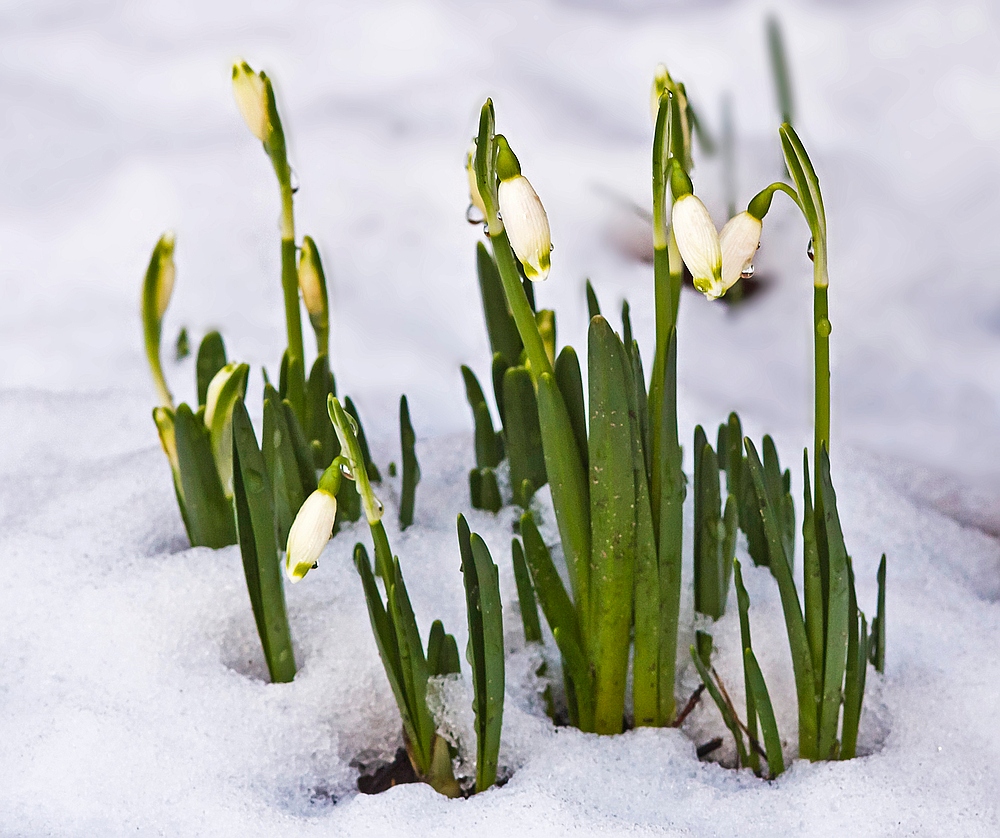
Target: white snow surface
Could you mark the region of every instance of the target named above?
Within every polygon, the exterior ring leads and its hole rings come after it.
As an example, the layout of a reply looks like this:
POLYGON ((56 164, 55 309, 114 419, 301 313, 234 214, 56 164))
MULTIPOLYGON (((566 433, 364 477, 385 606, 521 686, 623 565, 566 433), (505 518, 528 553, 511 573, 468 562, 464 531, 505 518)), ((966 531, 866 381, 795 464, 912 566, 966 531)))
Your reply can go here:
MULTIPOLYGON (((1000 549, 1000 305, 1000 144, 1000 8, 989 2, 682 2, 573 0, 476 4, 454 1, 114 3, 38 0, 0 3, 0 295, 0 835, 567 835, 994 836, 1000 833, 1000 549), (473 461, 470 418, 457 368, 464 361, 490 380, 462 161, 485 95, 549 213, 555 246, 551 279, 536 288, 540 304, 558 309, 559 342, 585 347, 584 277, 590 277, 612 322, 625 295, 648 363, 652 328, 651 267, 629 257, 625 240, 647 247, 648 233, 607 191, 646 206, 649 199, 649 84, 655 63, 666 60, 710 125, 718 126, 721 95, 733 93, 738 124, 740 201, 782 173, 762 24, 769 8, 781 14, 794 75, 798 125, 823 181, 830 229, 835 481, 862 608, 873 615, 878 556, 889 553, 887 672, 870 674, 857 760, 822 764, 795 761, 796 722, 789 653, 774 580, 744 560, 756 649, 774 698, 790 771, 773 784, 695 756, 695 746, 725 732, 714 706, 704 701, 682 730, 639 730, 603 738, 553 726, 541 710, 536 652, 524 649, 509 554, 513 509, 493 515, 469 510, 466 474, 473 461), (317 238, 332 286, 334 367, 340 390, 356 397, 380 466, 399 459, 396 400, 408 394, 422 466, 414 528, 398 532, 398 480, 378 489, 423 632, 439 617, 464 647, 467 634, 454 519, 463 510, 500 564, 509 662, 501 764, 506 786, 453 802, 418 784, 370 797, 357 794, 355 762, 389 757, 400 743, 400 721, 371 634, 350 550, 370 537, 363 523, 337 535, 310 576, 287 592, 299 672, 293 684, 268 685, 237 549, 189 549, 150 413, 155 397, 143 356, 137 298, 149 252, 163 229, 177 230, 178 285, 164 325, 165 356, 182 324, 196 341, 212 326, 223 330, 231 355, 254 364, 252 403, 257 402, 261 364, 275 372, 285 336, 278 279, 277 192, 267 160, 241 121, 230 92, 229 62, 240 55, 274 77, 298 181, 297 228, 317 238)), ((711 428, 737 408, 753 438, 770 431, 793 471, 811 437, 810 269, 804 224, 778 195, 756 264, 768 290, 736 311, 685 292, 680 324, 680 426, 685 442, 697 421, 711 428)), ((469 770, 470 686, 446 681, 438 703, 469 770)), ((717 631, 718 667, 739 707, 742 703, 735 599, 717 631)), ((721 225, 725 208, 717 162, 701 157, 694 183, 721 225)), ((166 364, 175 396, 193 397, 193 361, 166 364)), ((691 640, 690 573, 686 573, 683 645, 691 640)), ((554 542, 551 508, 543 491, 536 505, 554 542)), ((697 680, 684 669, 677 686, 683 700, 697 680)))

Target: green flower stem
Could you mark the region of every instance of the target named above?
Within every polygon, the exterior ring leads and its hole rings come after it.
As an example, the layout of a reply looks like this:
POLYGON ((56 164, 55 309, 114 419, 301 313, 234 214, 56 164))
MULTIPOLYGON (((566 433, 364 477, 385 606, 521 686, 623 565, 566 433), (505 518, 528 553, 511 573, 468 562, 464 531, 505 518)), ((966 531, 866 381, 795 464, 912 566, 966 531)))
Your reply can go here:
POLYGON ((828 289, 826 285, 815 284, 814 289, 814 351, 815 373, 815 402, 814 475, 819 473, 820 450, 825 449, 829 452, 830 438, 830 351, 829 346, 830 324, 828 316, 828 289))
POLYGON ((281 274, 288 344, 288 388, 287 397, 301 424, 305 426, 305 394, 304 349, 299 300, 298 273, 296 263, 295 229, 293 207, 293 195, 290 170, 286 163, 279 165, 276 161, 275 170, 278 177, 281 195, 281 274))
MULTIPOLYGON (((505 294, 528 357, 532 379, 537 384, 538 377, 544 373, 555 374, 534 315, 521 282, 514 255, 505 230, 491 234, 491 244, 505 294)), ((499 219, 492 219, 489 225, 491 230, 495 230, 499 225, 499 219)))

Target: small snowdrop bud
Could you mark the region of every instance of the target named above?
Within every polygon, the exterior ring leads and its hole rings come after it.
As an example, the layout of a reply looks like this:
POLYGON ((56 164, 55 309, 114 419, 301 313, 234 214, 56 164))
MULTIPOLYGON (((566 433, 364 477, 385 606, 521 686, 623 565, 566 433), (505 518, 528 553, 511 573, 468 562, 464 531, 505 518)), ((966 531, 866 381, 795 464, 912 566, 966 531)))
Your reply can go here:
POLYGON ((247 63, 241 60, 234 63, 232 71, 232 79, 234 95, 241 114, 252 133, 262 142, 266 142, 271 132, 269 115, 267 86, 261 74, 255 73, 247 63))
POLYGON ((719 298, 724 292, 722 277, 722 253, 718 234, 706 207, 697 197, 690 193, 684 195, 673 203, 672 224, 677 245, 683 260, 692 274, 695 287, 711 299, 719 298))
POLYGON ((477 209, 481 214, 481 219, 486 219, 487 215, 485 204, 479 190, 475 168, 476 144, 474 140, 467 153, 466 160, 466 170, 468 181, 471 206, 477 209))
POLYGON ((318 320, 327 320, 327 295, 325 277, 315 242, 308 236, 304 236, 298 268, 298 279, 303 301, 311 319, 315 325, 318 320))
POLYGON ((167 232, 161 238, 157 247, 159 262, 159 267, 156 290, 156 311, 158 320, 162 320, 171 298, 175 280, 175 265, 173 257, 175 242, 174 232, 167 232))
POLYGON ((749 212, 745 211, 730 219, 724 226, 719 235, 719 241, 722 254, 722 292, 728 291, 743 274, 752 270, 752 261, 759 245, 762 228, 762 221, 749 212))
POLYGON ((214 375, 209 384, 206 393, 206 401, 204 419, 206 427, 211 428, 213 424, 223 390, 230 379, 239 372, 241 364, 231 362, 223 367, 214 375))
POLYGON ((285 574, 292 583, 298 582, 314 567, 324 547, 330 539, 336 518, 337 504, 336 496, 323 488, 319 488, 306 499, 300 508, 289 531, 285 561, 285 574))

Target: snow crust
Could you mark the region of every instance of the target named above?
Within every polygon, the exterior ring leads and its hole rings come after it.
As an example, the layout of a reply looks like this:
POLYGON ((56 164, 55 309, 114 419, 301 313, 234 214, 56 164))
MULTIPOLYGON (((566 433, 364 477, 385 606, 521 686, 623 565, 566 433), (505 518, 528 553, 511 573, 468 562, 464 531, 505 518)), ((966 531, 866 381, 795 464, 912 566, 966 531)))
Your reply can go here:
MULTIPOLYGON (((1000 428, 1000 239, 993 233, 1000 208, 1000 10, 991 2, 711 3, 575 0, 474 5, 454 1, 118 3, 42 0, 0 7, 0 152, 0 569, 0 835, 734 835, 996 835, 1000 829, 1000 655, 1000 428), (624 295, 647 354, 652 336, 651 269, 626 253, 647 234, 607 191, 645 206, 649 195, 648 88, 655 63, 665 60, 714 128, 724 90, 737 103, 740 201, 782 173, 762 29, 767 9, 780 12, 795 74, 799 127, 823 180, 830 228, 835 480, 862 608, 873 615, 878 556, 889 553, 887 672, 870 678, 856 761, 794 765, 774 784, 695 757, 695 746, 725 732, 713 706, 702 703, 682 730, 641 730, 605 739, 551 726, 538 699, 540 652, 523 647, 509 552, 513 510, 494 516, 467 509, 472 426, 457 367, 464 362, 489 379, 462 160, 484 97, 494 96, 499 122, 549 213, 555 247, 550 281, 536 288, 540 305, 557 308, 560 343, 585 346, 584 277, 590 276, 611 322, 624 295), (291 685, 268 685, 236 549, 188 549, 154 426, 138 316, 139 285, 151 248, 164 228, 177 230, 178 281, 163 335, 222 328, 232 357, 276 371, 284 330, 278 279, 277 194, 267 160, 241 121, 229 90, 229 61, 240 55, 275 78, 296 174, 298 230, 316 237, 332 287, 333 363, 340 389, 357 399, 380 467, 399 459, 396 400, 408 393, 422 470, 414 527, 401 534, 394 524, 399 483, 391 478, 378 490, 423 633, 440 617, 464 649, 466 629, 454 516, 464 510, 500 565, 509 661, 501 764, 508 784, 462 802, 413 784, 371 798, 356 793, 357 763, 390 758, 400 741, 398 715, 377 654, 350 552, 369 532, 361 524, 336 537, 306 581, 287 590, 299 674, 291 685)), ((768 290, 736 312, 685 293, 680 331, 681 427, 685 441, 697 421, 713 429, 735 407, 752 437, 774 433, 785 465, 795 467, 811 436, 810 275, 804 225, 780 199, 767 219, 756 267, 768 290)), ((789 759, 796 743, 793 681, 776 586, 742 554, 757 653, 772 693, 789 759)), ((469 681, 442 683, 441 710, 471 771, 469 681)), ((739 707, 742 703, 735 604, 717 628, 718 668, 739 707)), ((717 163, 701 157, 694 184, 720 224, 725 211, 717 163)), ((166 366, 176 397, 193 397, 192 359, 166 366)), ((537 509, 556 540, 545 492, 537 509)), ((694 672, 681 672, 678 695, 695 687, 694 672)), ((557 667, 551 636, 543 654, 557 667)))

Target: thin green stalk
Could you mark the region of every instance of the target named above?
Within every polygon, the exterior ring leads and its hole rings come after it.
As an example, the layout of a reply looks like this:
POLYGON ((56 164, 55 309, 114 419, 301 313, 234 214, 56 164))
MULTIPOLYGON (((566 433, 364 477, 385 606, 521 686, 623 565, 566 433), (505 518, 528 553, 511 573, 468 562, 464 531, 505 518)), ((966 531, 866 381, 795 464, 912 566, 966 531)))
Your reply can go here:
POLYGON ((290 172, 286 163, 284 167, 274 166, 278 175, 281 194, 281 274, 288 344, 288 389, 287 396, 301 424, 305 425, 305 396, 304 349, 299 300, 298 272, 296 262, 295 230, 293 208, 293 194, 290 178, 290 172))
POLYGON ((497 266, 508 302, 522 341, 526 350, 533 381, 537 383, 539 374, 554 372, 532 309, 523 288, 514 255, 505 231, 491 235, 491 243, 497 266))
POLYGON ((814 341, 815 389, 814 474, 819 474, 820 462, 820 451, 825 448, 829 452, 830 440, 830 359, 829 338, 831 327, 828 315, 828 286, 814 285, 814 341))

